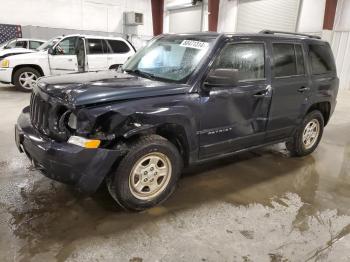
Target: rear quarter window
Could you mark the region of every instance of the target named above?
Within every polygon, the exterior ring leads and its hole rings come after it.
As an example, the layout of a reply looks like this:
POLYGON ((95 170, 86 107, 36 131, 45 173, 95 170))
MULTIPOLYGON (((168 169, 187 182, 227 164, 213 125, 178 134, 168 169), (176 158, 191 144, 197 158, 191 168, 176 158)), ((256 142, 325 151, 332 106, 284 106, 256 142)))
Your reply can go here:
POLYGON ((314 44, 310 44, 309 47, 309 59, 311 67, 312 73, 313 75, 323 74, 335 71, 335 65, 333 55, 329 45, 314 44))

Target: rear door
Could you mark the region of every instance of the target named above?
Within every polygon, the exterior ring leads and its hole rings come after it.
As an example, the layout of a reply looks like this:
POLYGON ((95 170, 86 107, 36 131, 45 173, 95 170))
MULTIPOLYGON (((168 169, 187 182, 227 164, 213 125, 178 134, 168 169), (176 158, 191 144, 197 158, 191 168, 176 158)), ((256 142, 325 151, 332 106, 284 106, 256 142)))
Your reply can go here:
POLYGON ((120 65, 124 64, 128 58, 132 56, 135 52, 133 48, 127 43, 125 41, 119 40, 114 40, 108 39, 106 40, 109 46, 111 51, 108 56, 108 66, 114 68, 118 67, 120 65))
POLYGON ((271 98, 270 79, 266 76, 271 75, 266 56, 266 46, 264 42, 241 42, 237 43, 233 42, 226 45, 216 59, 211 70, 218 69, 230 69, 237 70, 239 74, 239 80, 238 84, 234 84, 211 88, 210 92, 202 97, 203 108, 201 117, 200 128, 200 158, 205 158, 212 157, 218 154, 225 154, 262 143, 264 138, 271 98))
POLYGON ((103 41, 102 39, 91 38, 87 38, 86 40, 87 46, 87 51, 86 49, 87 57, 87 61, 88 71, 96 71, 105 70, 109 69, 107 60, 108 58, 108 54, 104 52, 103 41))
POLYGON ((301 43, 289 42, 283 41, 285 42, 272 42, 271 45, 272 60, 273 64, 272 69, 272 82, 271 82, 273 93, 266 139, 271 141, 285 138, 291 135, 291 133, 300 120, 303 113, 308 105, 308 98, 310 95, 310 80, 308 77, 305 65, 305 46, 301 43))

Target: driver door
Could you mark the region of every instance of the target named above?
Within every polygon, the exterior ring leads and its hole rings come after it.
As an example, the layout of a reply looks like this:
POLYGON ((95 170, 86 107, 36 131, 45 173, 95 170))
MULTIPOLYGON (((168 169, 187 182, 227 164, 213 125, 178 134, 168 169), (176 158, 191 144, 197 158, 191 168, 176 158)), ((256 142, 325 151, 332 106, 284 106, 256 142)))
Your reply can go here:
POLYGON ((69 73, 78 72, 78 64, 76 50, 76 46, 78 37, 67 37, 62 40, 57 44, 53 50, 52 54, 49 54, 49 63, 52 75, 66 74, 69 73))
POLYGON ((233 82, 228 82, 219 86, 211 86, 206 84, 207 94, 201 97, 203 106, 200 124, 200 145, 199 158, 203 159, 217 156, 219 154, 226 154, 262 143, 266 128, 268 117, 268 113, 272 94, 269 80, 266 76, 269 69, 266 65, 266 50, 265 43, 239 42, 241 43, 227 43, 215 61, 211 72, 216 69, 228 69, 237 72, 237 81, 233 82))

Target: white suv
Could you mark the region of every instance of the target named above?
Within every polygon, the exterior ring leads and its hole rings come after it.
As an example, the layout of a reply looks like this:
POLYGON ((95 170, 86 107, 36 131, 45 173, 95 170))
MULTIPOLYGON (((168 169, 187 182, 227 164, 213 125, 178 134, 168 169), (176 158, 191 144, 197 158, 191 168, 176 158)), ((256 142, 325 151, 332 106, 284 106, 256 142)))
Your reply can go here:
POLYGON ((0 82, 5 83, 10 83, 14 84, 16 88, 22 91, 31 91, 36 82, 39 77, 43 76, 64 74, 78 72, 107 70, 108 69, 116 69, 126 61, 130 56, 134 55, 135 51, 134 47, 127 41, 120 37, 107 37, 83 35, 70 35, 66 36, 61 36, 50 40, 38 48, 38 52, 16 55, 5 58, 0 61, 0 82))

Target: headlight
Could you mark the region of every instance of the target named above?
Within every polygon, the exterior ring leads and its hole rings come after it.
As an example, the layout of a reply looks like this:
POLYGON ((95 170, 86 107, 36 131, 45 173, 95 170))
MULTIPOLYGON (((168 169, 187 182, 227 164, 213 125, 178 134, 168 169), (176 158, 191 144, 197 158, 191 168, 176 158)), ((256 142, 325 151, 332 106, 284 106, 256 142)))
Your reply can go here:
POLYGON ((73 129, 75 129, 73 130, 77 129, 77 116, 73 113, 72 112, 69 116, 68 122, 68 126, 73 129))
POLYGON ((86 148, 92 149, 94 148, 98 148, 101 142, 100 140, 96 139, 87 139, 82 137, 76 136, 72 136, 68 139, 68 143, 72 144, 86 148))
POLYGON ((4 58, 1 62, 1 67, 4 68, 8 68, 9 66, 9 60, 5 59, 4 58))

